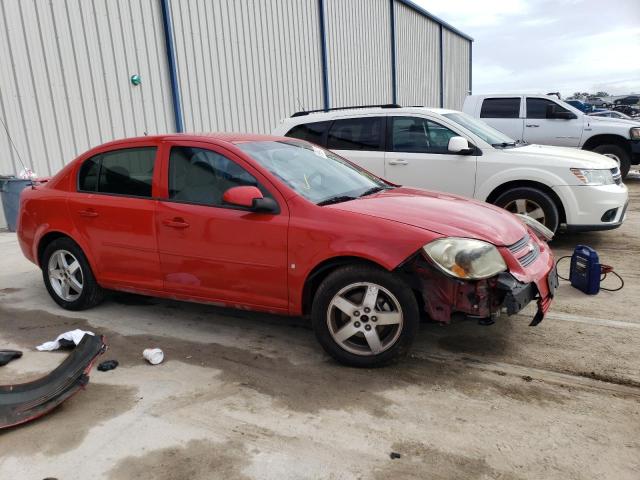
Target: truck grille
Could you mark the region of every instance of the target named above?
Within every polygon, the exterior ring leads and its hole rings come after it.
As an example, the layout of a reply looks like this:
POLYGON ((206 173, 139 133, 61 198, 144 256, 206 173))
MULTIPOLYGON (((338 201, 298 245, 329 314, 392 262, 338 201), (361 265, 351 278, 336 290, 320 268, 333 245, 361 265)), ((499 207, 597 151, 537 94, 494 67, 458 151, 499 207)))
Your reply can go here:
POLYGON ((539 247, 535 242, 531 242, 530 236, 528 234, 515 243, 507 247, 510 251, 517 259, 520 264, 524 267, 531 265, 538 257, 540 253, 539 247), (525 254, 518 255, 519 253, 525 251, 525 254))

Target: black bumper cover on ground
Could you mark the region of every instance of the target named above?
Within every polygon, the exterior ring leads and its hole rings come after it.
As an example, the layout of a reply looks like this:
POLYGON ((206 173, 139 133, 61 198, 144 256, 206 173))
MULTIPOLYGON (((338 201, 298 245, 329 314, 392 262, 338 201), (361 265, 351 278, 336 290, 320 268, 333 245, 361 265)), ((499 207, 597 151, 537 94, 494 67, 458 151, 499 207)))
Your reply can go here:
POLYGON ((35 419, 47 413, 76 393, 88 383, 90 370, 97 357, 105 351, 107 347, 102 336, 85 335, 70 355, 54 370, 45 377, 23 384, 0 386, 0 429, 11 427, 35 419))

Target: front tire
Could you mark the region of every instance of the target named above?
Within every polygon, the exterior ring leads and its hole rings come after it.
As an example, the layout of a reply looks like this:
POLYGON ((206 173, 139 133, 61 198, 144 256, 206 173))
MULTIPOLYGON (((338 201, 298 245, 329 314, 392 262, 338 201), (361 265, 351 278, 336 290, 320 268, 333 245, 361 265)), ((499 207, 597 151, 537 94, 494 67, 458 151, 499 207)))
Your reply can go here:
POLYGON ((621 177, 624 179, 627 175, 630 169, 631 165, 631 160, 629 155, 627 151, 623 148, 618 145, 614 144, 606 144, 604 145, 600 145, 593 149, 594 152, 607 156, 615 160, 618 164, 620 169, 621 177))
POLYGON ((357 367, 378 367, 389 363, 407 354, 417 333, 419 322, 418 306, 412 290, 400 279, 392 273, 381 269, 366 265, 353 265, 340 268, 327 276, 318 289, 315 295, 312 308, 312 323, 317 339, 328 354, 342 364, 357 367))
POLYGON ((64 237, 55 240, 46 247, 42 255, 41 264, 44 282, 48 292, 54 301, 63 308, 75 311, 87 309, 97 305, 103 300, 104 291, 97 283, 89 264, 81 248, 70 238, 64 237))
POLYGON ((530 187, 518 187, 506 191, 496 198, 494 204, 513 213, 517 213, 531 217, 538 221, 554 232, 558 229, 559 223, 559 214, 558 209, 553 199, 545 192, 536 188, 530 187))

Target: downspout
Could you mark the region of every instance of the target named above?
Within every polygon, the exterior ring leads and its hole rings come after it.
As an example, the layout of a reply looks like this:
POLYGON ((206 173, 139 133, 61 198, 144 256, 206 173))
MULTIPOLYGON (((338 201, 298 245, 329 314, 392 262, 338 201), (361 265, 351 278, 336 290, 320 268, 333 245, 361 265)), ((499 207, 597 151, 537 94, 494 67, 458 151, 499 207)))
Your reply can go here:
POLYGON ((174 37, 171 14, 169 3, 170 0, 160 0, 162 11, 163 23, 168 65, 170 77, 172 101, 173 105, 176 131, 180 133, 184 131, 184 123, 177 70, 176 56, 174 42, 174 37))
POLYGON ((439 23, 439 66, 440 88, 440 108, 444 108, 444 56, 443 51, 444 53, 443 40, 444 36, 443 35, 443 25, 439 23))
POLYGON ((390 16, 391 38, 391 58, 392 90, 392 103, 397 105, 397 86, 396 43, 395 21, 394 0, 390 0, 390 16))
POLYGON ((330 106, 329 87, 329 77, 328 68, 327 51, 326 32, 324 8, 325 4, 324 0, 318 0, 319 14, 320 39, 321 47, 321 57, 323 81, 323 107, 326 112, 330 106))
POLYGON ((469 43, 469 85, 468 94, 472 96, 472 51, 473 43, 471 40, 469 43))

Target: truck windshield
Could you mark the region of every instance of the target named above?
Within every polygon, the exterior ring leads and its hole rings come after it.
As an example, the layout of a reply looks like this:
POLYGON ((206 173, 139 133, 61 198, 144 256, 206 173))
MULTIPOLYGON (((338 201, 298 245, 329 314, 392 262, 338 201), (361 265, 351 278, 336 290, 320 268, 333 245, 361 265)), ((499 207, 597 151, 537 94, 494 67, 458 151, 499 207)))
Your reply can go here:
POLYGON ((504 134, 485 123, 461 112, 457 112, 455 113, 447 113, 443 115, 471 132, 489 144, 496 148, 516 147, 516 142, 512 139, 504 134))

